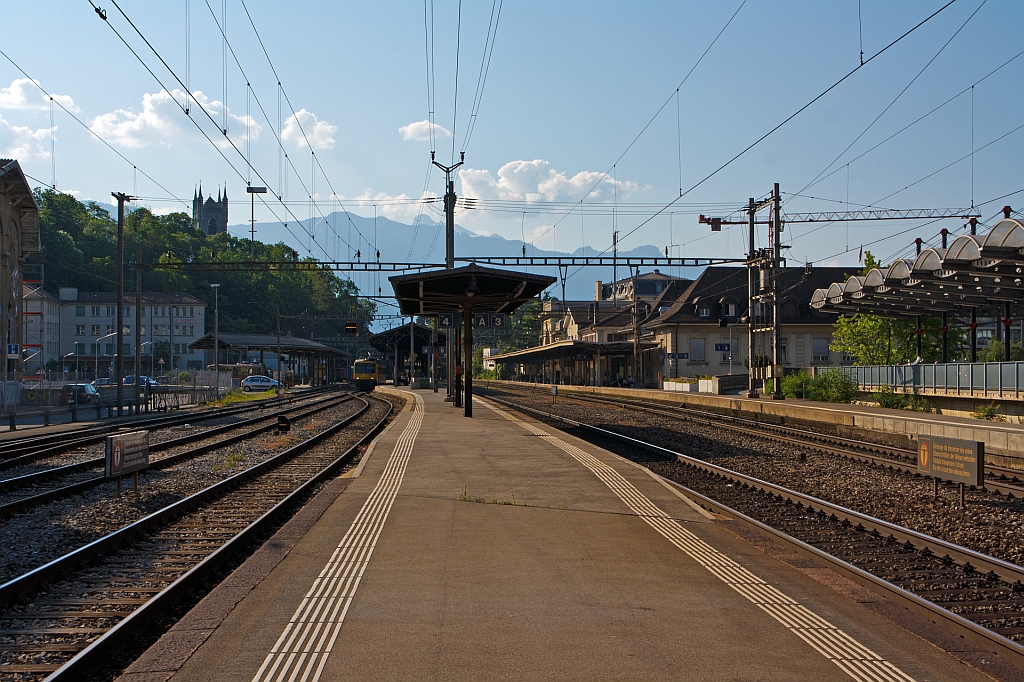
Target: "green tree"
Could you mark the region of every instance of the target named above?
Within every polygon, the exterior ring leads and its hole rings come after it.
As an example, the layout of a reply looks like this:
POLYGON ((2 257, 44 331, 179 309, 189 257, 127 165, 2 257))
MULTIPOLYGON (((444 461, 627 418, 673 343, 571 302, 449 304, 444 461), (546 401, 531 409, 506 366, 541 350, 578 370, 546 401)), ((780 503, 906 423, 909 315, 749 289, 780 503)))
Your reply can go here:
MULTIPOLYGON (((857 313, 851 316, 840 316, 834 326, 831 350, 847 354, 854 359, 855 364, 864 365, 908 364, 917 358, 916 318, 888 318, 869 314, 857 313)), ((941 359, 941 318, 927 317, 922 320, 922 361, 931 363, 941 359)), ((963 328, 953 320, 948 326, 947 339, 948 360, 961 357, 966 345, 967 335, 963 328)), ((865 265, 859 274, 866 275, 871 269, 882 266, 870 252, 865 252, 865 265)))
MULTIPOLYGON (((986 348, 979 351, 978 356, 979 362, 1001 362, 1005 360, 1004 350, 1004 346, 1002 342, 998 340, 991 340, 986 348)), ((1024 360, 1024 351, 1020 342, 1010 341, 1010 361, 1019 361, 1024 360)))
MULTIPOLYGON (((144 262, 168 265, 213 262, 247 263, 253 248, 259 261, 289 261, 306 265, 303 269, 283 269, 227 272, 147 268, 142 273, 144 291, 182 292, 203 300, 212 311, 214 296, 210 283, 220 283, 220 330, 270 333, 277 328, 277 312, 283 314, 282 329, 297 336, 324 338, 343 337, 345 320, 356 320, 365 335, 377 310, 374 302, 358 298, 358 289, 351 280, 342 279, 312 259, 303 259, 287 244, 265 244, 223 233, 209 235, 193 226, 191 218, 184 212, 158 216, 144 207, 127 213, 125 223, 126 282, 133 282, 136 251, 141 249, 144 262)), ((112 291, 116 289, 116 221, 95 203, 83 204, 71 196, 47 189, 36 189, 36 200, 40 207, 41 253, 33 255, 28 263, 43 266, 44 287, 53 294, 60 287, 69 286, 88 291, 112 291)))

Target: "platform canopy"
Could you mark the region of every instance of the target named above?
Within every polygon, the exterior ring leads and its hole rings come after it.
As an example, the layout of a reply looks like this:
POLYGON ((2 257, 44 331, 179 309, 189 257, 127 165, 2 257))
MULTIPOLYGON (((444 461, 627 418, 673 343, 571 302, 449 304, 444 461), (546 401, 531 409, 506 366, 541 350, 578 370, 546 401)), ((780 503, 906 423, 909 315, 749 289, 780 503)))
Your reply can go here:
POLYGON ((635 348, 632 341, 609 342, 599 342, 575 340, 562 340, 551 344, 514 351, 489 357, 488 359, 500 363, 532 363, 553 360, 590 360, 598 356, 632 355, 635 350, 646 351, 658 348, 659 344, 652 342, 642 342, 635 348))
MULTIPOLYGON (((275 352, 279 347, 282 353, 291 354, 308 354, 329 356, 348 356, 346 352, 311 340, 287 335, 265 334, 257 334, 221 332, 216 340, 221 350, 275 352)), ((208 333, 188 344, 190 348, 200 350, 214 350, 215 338, 214 333, 208 333)))
POLYGON ((438 313, 466 311, 511 313, 522 304, 535 297, 556 281, 556 277, 481 267, 473 263, 465 267, 389 277, 403 315, 433 315, 438 313))
MULTIPOLYGON (((397 349, 402 356, 408 354, 410 340, 409 325, 403 324, 373 335, 368 340, 369 344, 376 350, 389 357, 397 349)), ((418 355, 424 346, 431 346, 433 330, 423 325, 415 324, 414 349, 418 355)), ((444 345, 447 340, 445 333, 439 331, 437 339, 440 344, 444 345)))
POLYGON ((1024 305, 1024 225, 1020 220, 1007 217, 997 223, 985 236, 963 235, 953 240, 947 248, 926 248, 914 259, 900 259, 884 269, 875 268, 863 276, 854 276, 813 293, 810 305, 815 309, 827 312, 852 313, 858 312, 890 317, 935 315, 943 312, 959 315, 967 314, 973 309, 981 317, 1008 317, 1008 308, 1024 305))

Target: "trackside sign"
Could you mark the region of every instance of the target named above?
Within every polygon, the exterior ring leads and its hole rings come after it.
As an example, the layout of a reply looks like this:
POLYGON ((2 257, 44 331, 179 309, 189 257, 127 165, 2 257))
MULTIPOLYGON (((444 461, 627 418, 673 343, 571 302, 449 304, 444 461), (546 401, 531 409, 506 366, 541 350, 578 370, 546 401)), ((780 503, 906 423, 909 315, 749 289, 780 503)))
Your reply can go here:
POLYGON ((981 485, 984 475, 984 443, 980 442, 938 437, 921 437, 919 441, 918 462, 919 472, 939 479, 976 486, 981 485))
POLYGON ((137 431, 107 437, 105 456, 105 478, 113 478, 148 468, 149 462, 149 431, 137 431))

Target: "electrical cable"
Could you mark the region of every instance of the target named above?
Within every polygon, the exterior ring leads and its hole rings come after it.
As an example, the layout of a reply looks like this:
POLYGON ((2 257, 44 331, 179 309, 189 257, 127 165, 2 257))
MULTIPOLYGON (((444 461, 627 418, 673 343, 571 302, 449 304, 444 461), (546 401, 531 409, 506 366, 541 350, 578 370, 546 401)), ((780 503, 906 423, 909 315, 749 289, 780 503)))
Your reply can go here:
POLYGON ((499 22, 503 0, 492 0, 491 18, 489 22, 487 35, 482 56, 480 73, 478 79, 476 90, 471 108, 471 114, 467 129, 466 138, 461 149, 463 155, 468 147, 476 124, 489 69, 499 22))
MULTIPOLYGON (((604 172, 597 181, 584 195, 577 203, 582 203, 608 176, 616 165, 620 162, 658 117, 686 82, 695 70, 718 41, 745 5, 748 0, 743 0, 738 7, 698 59, 673 91, 651 118, 615 161, 609 169, 604 172)), ((546 229, 532 241, 535 241, 547 233, 546 229)), ((548 229, 553 229, 560 221, 548 229)), ((683 196, 681 190, 679 199, 683 196)))
POLYGON ((950 37, 907 84, 853 141, 807 184, 798 191, 798 193, 804 191, 813 184, 850 150, 897 102, 943 52, 975 16, 988 1, 983 0, 979 5, 950 37))
MULTIPOLYGON (((135 164, 105 139, 94 131, 83 121, 56 99, 34 79, 1 48, 0 54, 9 62, 37 88, 46 96, 93 136, 125 162, 137 168, 135 164)), ((176 196, 168 189, 147 173, 140 170, 141 174, 179 203, 187 207, 187 203, 176 196)))
MULTIPOLYGON (((624 236, 629 237, 667 209, 671 207, 679 200, 709 180, 771 135, 848 79, 855 73, 904 39, 954 3, 957 0, 949 0, 948 2, 910 29, 842 77, 793 113, 742 150, 670 202, 660 211, 635 227, 624 236)), ((583 265, 572 273, 569 277, 579 273, 583 265)), ((598 255, 606 253, 612 247, 608 247, 598 255)))
POLYGON ((459 0, 458 10, 457 33, 457 43, 456 62, 453 113, 452 144, 452 152, 450 165, 454 165, 454 159, 456 136, 458 91, 461 41, 461 18, 462 0, 459 0))

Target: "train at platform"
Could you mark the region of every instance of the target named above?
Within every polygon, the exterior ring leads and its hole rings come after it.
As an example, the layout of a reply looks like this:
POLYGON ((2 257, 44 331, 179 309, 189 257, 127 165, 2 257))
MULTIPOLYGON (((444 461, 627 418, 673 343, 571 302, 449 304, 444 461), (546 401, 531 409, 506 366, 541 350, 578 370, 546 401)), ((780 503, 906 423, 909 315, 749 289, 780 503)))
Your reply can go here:
POLYGON ((353 381, 357 389, 363 391, 371 391, 379 384, 384 383, 385 377, 385 366, 380 362, 372 358, 363 358, 356 361, 353 365, 353 381))

